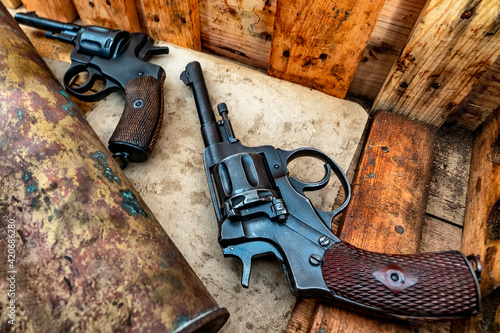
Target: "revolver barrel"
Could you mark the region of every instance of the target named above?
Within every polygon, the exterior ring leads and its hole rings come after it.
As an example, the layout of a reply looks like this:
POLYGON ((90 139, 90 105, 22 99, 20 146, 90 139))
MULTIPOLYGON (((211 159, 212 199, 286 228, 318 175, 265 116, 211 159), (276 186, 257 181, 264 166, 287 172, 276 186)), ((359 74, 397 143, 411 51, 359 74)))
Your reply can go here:
POLYGON ((81 27, 77 25, 66 23, 61 22, 49 19, 43 18, 38 17, 34 12, 29 12, 27 13, 17 13, 14 17, 17 22, 26 25, 36 28, 53 32, 59 33, 65 31, 73 31, 76 33, 81 27))
POLYGON ((184 83, 192 88, 198 114, 201 126, 201 130, 204 143, 206 147, 223 141, 220 134, 212 107, 200 64, 198 62, 194 61, 188 64, 185 70, 181 75, 181 79, 184 83))

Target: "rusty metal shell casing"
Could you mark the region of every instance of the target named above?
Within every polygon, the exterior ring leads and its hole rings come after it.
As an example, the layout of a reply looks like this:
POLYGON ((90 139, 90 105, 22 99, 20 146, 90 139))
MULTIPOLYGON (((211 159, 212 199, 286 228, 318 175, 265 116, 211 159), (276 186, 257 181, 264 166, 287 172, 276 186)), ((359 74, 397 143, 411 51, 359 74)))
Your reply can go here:
POLYGON ((0 331, 45 332, 75 331, 96 332, 213 332, 218 330, 228 318, 227 310, 219 307, 115 162, 110 154, 62 88, 5 7, 0 3, 0 256, 0 331), (9 323, 13 316, 15 325, 9 323))

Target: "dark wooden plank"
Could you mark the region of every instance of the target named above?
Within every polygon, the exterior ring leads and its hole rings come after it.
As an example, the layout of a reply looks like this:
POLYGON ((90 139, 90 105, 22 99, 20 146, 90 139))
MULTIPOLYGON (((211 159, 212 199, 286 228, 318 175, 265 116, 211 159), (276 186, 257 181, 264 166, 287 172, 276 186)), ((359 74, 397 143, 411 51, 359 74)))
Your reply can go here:
POLYGON ((430 193, 426 211, 430 215, 458 226, 463 226, 465 210, 467 189, 473 138, 472 132, 463 129, 455 128, 440 128, 438 132, 435 148, 435 156, 432 175, 433 179, 430 185, 430 193))
POLYGON ((480 255, 482 265, 481 284, 482 299, 480 312, 478 316, 453 324, 453 332, 499 332, 500 326, 500 197, 500 107, 486 123, 475 140, 473 152, 467 199, 467 204, 461 250, 466 254, 473 254, 480 255))
POLYGON ((313 88, 334 96, 341 98, 345 96, 362 56, 362 54, 385 0, 362 1, 342 0, 336 1, 320 0, 312 2, 307 0, 290 2, 285 1, 278 1, 277 5, 272 44, 268 73, 273 76, 313 88))

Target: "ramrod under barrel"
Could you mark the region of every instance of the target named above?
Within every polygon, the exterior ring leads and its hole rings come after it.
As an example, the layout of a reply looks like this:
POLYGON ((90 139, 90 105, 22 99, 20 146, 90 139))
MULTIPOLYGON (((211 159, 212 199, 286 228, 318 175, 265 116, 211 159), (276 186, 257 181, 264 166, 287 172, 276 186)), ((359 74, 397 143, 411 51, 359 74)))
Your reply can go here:
POLYGON ((228 318, 227 310, 219 307, 101 142, 4 6, 0 3, 0 240, 1 263, 0 332, 11 330, 49 332, 75 331, 84 332, 112 331, 131 332, 216 332, 228 318))

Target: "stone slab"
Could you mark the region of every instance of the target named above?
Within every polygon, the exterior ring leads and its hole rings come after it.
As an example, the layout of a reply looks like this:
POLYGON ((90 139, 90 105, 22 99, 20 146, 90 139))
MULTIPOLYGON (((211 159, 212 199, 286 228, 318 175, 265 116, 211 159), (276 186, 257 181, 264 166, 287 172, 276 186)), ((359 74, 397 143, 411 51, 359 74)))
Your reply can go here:
MULTIPOLYGON (((219 304, 227 308, 232 316, 221 332, 284 332, 295 302, 282 268, 276 260, 262 258, 254 262, 248 290, 240 285, 242 263, 233 258, 225 259, 217 242, 217 225, 203 168, 202 153, 204 148, 199 128, 199 123, 191 89, 183 84, 178 78, 188 62, 195 60, 201 62, 213 106, 223 101, 228 105, 230 118, 236 135, 246 146, 269 145, 285 149, 291 149, 308 146, 320 149, 334 159, 344 170, 348 168, 358 145, 368 118, 364 109, 355 103, 335 98, 311 89, 274 78, 255 70, 203 53, 168 45, 171 54, 152 58, 151 62, 162 66, 167 74, 165 85, 165 112, 162 131, 152 156, 143 164, 131 165, 124 171, 169 235, 219 304)), ((103 142, 107 142, 117 123, 124 107, 124 98, 116 92, 99 103, 85 115, 103 142)), ((332 207, 341 184, 333 179, 325 189, 308 195, 316 206, 326 210, 332 207)), ((306 158, 293 165, 292 172, 303 180, 319 180, 323 173, 323 166, 306 158), (312 167, 317 171, 311 176, 312 167)), ((62 77, 69 64, 46 59, 58 78, 62 77)))

